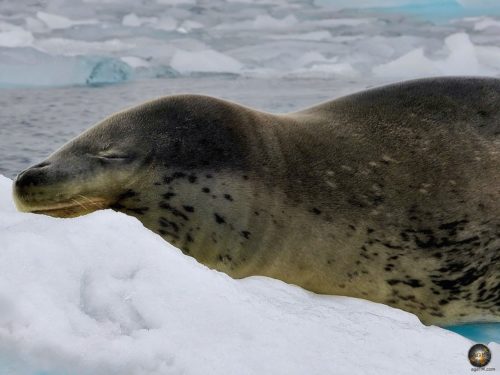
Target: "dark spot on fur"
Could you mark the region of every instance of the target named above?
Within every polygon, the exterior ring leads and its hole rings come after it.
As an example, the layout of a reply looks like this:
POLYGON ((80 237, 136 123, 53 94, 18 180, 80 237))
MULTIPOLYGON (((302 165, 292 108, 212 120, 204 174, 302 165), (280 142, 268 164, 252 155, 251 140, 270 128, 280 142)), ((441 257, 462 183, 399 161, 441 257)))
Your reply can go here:
POLYGON ((183 178, 187 175, 186 174, 182 172, 175 172, 172 176, 174 179, 183 178))
POLYGON ((218 224, 222 224, 225 223, 225 219, 223 217, 216 213, 214 213, 215 220, 218 224))
POLYGON ((138 194, 134 191, 130 189, 125 192, 119 195, 117 200, 119 201, 125 199, 137 196, 138 194))
POLYGON ((387 283, 392 286, 393 285, 399 284, 399 283, 407 285, 413 288, 418 288, 423 286, 423 284, 419 281, 421 280, 413 279, 400 280, 394 279, 389 279, 388 281, 387 279, 387 283))
POLYGON ((233 201, 233 199, 231 195, 229 194, 224 194, 224 198, 229 201, 233 201))
POLYGON ((188 177, 188 181, 191 183, 195 183, 197 181, 197 177, 193 175, 191 175, 188 177))
POLYGON ((170 211, 174 216, 183 218, 185 220, 189 220, 187 216, 179 210, 174 207, 172 207, 169 203, 165 202, 160 202, 159 207, 166 210, 170 211))
POLYGON ((176 234, 163 229, 159 229, 159 231, 158 232, 163 235, 167 235, 176 239, 179 239, 179 236, 176 234))
POLYGON ((203 187, 202 190, 204 193, 209 193, 210 191, 211 190, 207 187, 203 187))
POLYGON ((179 226, 174 222, 169 220, 164 217, 160 217, 159 222, 159 224, 163 227, 170 227, 176 232, 180 231, 179 230, 179 226))
POLYGON ((311 209, 311 212, 317 215, 321 214, 322 211, 315 207, 311 209))
POLYGON ((243 236, 244 237, 247 239, 248 239, 251 233, 248 231, 241 231, 241 233, 243 236))
POLYGON ((401 246, 393 245, 389 243, 385 242, 383 242, 382 245, 390 249, 402 249, 402 247, 401 246))
POLYGON ((167 200, 168 200, 177 194, 170 192, 168 192, 164 194, 163 193, 162 197, 167 200))
POLYGON ((183 205, 184 210, 191 213, 194 212, 194 207, 187 205, 183 205))
POLYGON ((149 210, 149 207, 139 207, 137 208, 125 208, 126 211, 132 212, 139 215, 143 215, 145 212, 149 210))

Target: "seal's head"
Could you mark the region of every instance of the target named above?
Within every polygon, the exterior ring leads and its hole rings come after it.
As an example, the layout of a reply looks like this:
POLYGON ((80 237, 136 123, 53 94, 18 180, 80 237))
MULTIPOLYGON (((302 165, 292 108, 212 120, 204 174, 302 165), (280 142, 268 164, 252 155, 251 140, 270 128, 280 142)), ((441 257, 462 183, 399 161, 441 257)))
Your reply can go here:
POLYGON ((14 184, 14 198, 17 208, 21 211, 39 213, 60 217, 73 217, 112 206, 126 190, 127 185, 131 184, 138 175, 140 168, 150 156, 151 152, 147 147, 140 147, 141 139, 137 137, 124 119, 119 119, 119 115, 113 117, 94 127, 70 142, 42 162, 27 169, 19 174, 14 184))
POLYGON ((211 167, 219 168, 232 163, 236 156, 231 130, 226 127, 220 119, 228 114, 227 104, 204 96, 180 95, 157 99, 113 115, 99 123, 65 145, 41 163, 27 169, 19 174, 14 184, 14 199, 19 211, 41 213, 58 217, 74 217, 109 207, 121 209, 123 200, 130 200, 131 192, 151 191, 151 185, 157 183, 172 170, 188 170, 211 167))

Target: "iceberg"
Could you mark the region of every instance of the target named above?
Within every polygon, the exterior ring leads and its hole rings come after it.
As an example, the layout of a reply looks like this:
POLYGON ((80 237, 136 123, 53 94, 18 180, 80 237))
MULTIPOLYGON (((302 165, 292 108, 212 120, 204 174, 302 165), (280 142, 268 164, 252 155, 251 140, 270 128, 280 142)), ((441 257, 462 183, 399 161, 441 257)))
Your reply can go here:
POLYGON ((43 53, 32 48, 0 48, 0 87, 31 87, 52 86, 97 85, 123 82, 129 80, 133 74, 133 69, 124 61, 112 58, 89 56, 54 56, 43 53))
MULTIPOLYGON (((467 352, 473 342, 454 333, 434 326, 426 327, 413 315, 384 305, 348 297, 316 295, 295 286, 264 277, 254 277, 237 280, 201 265, 145 228, 134 218, 108 210, 73 219, 60 219, 16 212, 11 197, 11 180, 0 176, 0 368, 2 375, 68 374, 77 375, 160 375, 175 373, 198 374, 383 374, 393 372, 396 365, 398 374, 470 374, 467 352)), ((500 344, 489 343, 493 353, 491 367, 500 367, 500 344)))
POLYGON ((376 76, 390 78, 397 78, 405 75, 415 78, 425 76, 454 75, 495 75, 496 73, 493 67, 492 61, 498 62, 497 47, 476 47, 471 41, 467 33, 456 33, 445 38, 444 43, 445 49, 448 55, 445 59, 432 59, 426 56, 423 47, 418 48, 392 61, 378 66, 373 69, 373 72, 376 76))

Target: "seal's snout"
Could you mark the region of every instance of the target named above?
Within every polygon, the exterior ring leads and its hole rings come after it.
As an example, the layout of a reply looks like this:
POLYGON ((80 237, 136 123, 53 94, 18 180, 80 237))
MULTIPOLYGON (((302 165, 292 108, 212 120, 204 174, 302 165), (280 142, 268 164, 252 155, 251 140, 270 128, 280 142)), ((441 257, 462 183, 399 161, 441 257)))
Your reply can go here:
POLYGON ((15 189, 21 190, 33 186, 37 186, 47 181, 47 168, 51 164, 47 162, 43 162, 27 169, 20 173, 17 177, 15 181, 15 189))

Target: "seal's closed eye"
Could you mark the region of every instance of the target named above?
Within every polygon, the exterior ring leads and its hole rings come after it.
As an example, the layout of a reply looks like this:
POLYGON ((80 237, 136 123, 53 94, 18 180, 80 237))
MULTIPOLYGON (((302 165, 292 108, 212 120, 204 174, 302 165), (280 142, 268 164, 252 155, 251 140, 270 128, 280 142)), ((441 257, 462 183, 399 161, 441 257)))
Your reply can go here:
POLYGON ((101 159, 112 160, 120 161, 118 160, 129 160, 131 157, 131 155, 119 152, 115 152, 105 151, 106 152, 102 152, 95 155, 91 155, 89 156, 97 158, 101 159))

